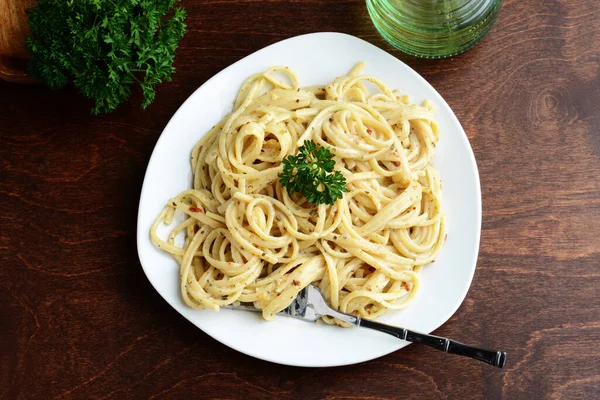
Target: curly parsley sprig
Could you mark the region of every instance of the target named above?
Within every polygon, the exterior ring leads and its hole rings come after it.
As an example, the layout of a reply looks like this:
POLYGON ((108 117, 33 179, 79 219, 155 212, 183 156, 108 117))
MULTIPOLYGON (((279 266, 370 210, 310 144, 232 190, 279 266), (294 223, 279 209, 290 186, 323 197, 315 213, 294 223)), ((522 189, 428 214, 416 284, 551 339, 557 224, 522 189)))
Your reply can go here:
POLYGON ((27 39, 27 47, 32 56, 29 66, 29 73, 54 89, 62 88, 71 77, 75 86, 87 97, 96 100, 92 112, 96 114, 111 111, 130 96, 132 84, 139 83, 143 96, 142 108, 146 108, 153 100, 155 95, 154 85, 163 81, 170 81, 175 51, 185 32, 185 10, 180 7, 173 7, 176 0, 40 0, 38 6, 29 10, 29 25, 33 34, 27 39))
POLYGON ((296 156, 287 156, 282 162, 284 167, 283 172, 279 174, 279 178, 282 185, 291 193, 301 192, 309 202, 316 205, 321 204, 333 205, 336 200, 342 198, 344 192, 347 192, 345 177, 338 171, 333 172, 335 161, 332 154, 328 148, 322 147, 318 147, 314 142, 304 142, 296 156))

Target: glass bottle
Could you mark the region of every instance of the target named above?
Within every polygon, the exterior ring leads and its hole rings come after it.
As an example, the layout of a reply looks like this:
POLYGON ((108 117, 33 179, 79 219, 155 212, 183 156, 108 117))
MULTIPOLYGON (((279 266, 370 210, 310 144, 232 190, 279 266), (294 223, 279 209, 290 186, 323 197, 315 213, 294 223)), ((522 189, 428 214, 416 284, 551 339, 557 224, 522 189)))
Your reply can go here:
POLYGON ((400 50, 411 55, 428 58, 439 58, 452 56, 468 50, 481 40, 489 31, 495 22, 500 11, 502 0, 366 0, 368 12, 376 28, 387 41, 400 50))

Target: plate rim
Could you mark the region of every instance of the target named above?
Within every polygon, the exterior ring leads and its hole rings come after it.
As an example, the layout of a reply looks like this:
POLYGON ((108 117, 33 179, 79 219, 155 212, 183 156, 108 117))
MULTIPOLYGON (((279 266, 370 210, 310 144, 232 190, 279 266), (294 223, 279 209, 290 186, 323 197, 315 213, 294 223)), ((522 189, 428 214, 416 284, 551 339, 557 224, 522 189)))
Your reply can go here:
MULTIPOLYGON (((164 135, 187 103, 200 91, 218 77, 246 59, 264 52, 272 47, 281 45, 286 42, 290 42, 313 36, 340 36, 352 40, 359 41, 387 54, 405 67, 407 71, 420 79, 436 94, 450 112, 450 117, 458 128, 467 146, 468 159, 474 178, 476 196, 475 200, 476 206, 475 213, 477 229, 476 233, 474 251, 472 255, 473 265, 469 272, 468 283, 460 294, 461 300, 442 318, 440 323, 434 323, 435 327, 426 333, 431 333, 446 323, 456 312, 464 302, 472 283, 475 273, 480 248, 482 221, 482 200, 480 176, 474 152, 467 135, 456 115, 448 103, 426 79, 404 62, 381 48, 361 38, 341 32, 323 31, 293 36, 273 43, 249 54, 229 65, 212 76, 192 92, 179 106, 163 129, 152 150, 144 175, 138 206, 136 229, 136 247, 140 264, 148 281, 161 298, 168 304, 180 315, 210 337, 228 347, 243 354, 259 359, 277 364, 301 367, 332 367, 357 364, 375 359, 397 351, 412 343, 399 341, 397 348, 386 351, 376 352, 368 356, 353 361, 322 363, 298 363, 293 360, 283 361, 255 351, 247 347, 242 349, 234 343, 207 332, 183 314, 159 291, 152 281, 147 267, 144 263, 141 246, 142 241, 150 241, 149 233, 142 226, 142 204, 149 185, 149 172, 151 164, 157 160, 156 151, 162 141, 166 140, 164 135)), ((231 310, 222 310, 221 312, 227 311, 236 312, 231 310)))

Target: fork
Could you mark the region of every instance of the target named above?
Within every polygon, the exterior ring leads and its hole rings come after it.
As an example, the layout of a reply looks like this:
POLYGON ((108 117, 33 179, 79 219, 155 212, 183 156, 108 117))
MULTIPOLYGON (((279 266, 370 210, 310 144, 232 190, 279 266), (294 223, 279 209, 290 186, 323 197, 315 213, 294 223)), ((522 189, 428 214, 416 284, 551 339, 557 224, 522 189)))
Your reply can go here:
MULTIPOLYGON (((319 290, 314 285, 309 285, 300 291, 292 303, 285 309, 276 314, 291 317, 310 322, 315 322, 320 318, 324 316, 334 317, 352 325, 376 330, 413 343, 420 343, 445 352, 473 358, 500 368, 504 367, 506 359, 506 353, 501 351, 495 351, 477 348, 449 339, 433 335, 425 334, 398 327, 392 326, 340 312, 329 307, 319 290)), ((259 309, 251 306, 225 306, 224 308, 240 310, 263 312, 259 309)))

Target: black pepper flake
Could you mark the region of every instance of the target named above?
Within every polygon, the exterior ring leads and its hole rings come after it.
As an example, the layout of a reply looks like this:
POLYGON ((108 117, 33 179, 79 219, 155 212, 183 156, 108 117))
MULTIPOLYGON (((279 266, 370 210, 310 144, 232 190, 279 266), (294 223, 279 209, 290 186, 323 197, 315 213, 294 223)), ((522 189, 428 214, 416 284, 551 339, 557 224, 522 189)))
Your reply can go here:
POLYGON ((299 103, 299 99, 296 99, 296 103, 299 103))

